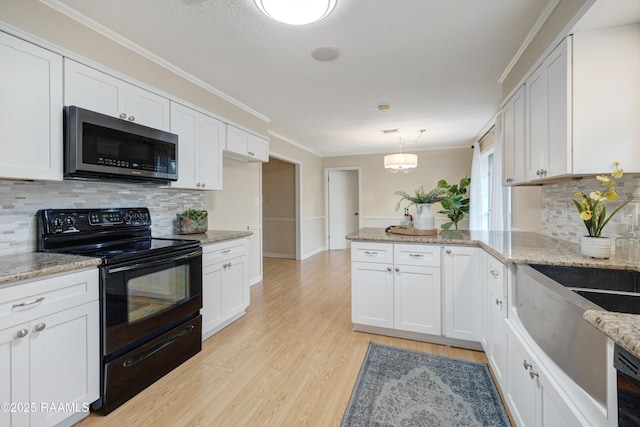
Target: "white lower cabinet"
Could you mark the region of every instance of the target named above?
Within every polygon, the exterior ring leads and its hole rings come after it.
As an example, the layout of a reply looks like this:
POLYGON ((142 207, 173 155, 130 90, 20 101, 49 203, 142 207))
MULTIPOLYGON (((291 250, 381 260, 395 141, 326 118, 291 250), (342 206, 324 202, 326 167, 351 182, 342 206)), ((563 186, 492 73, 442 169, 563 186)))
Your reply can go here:
POLYGON ((0 392, 0 402, 7 402, 11 405, 9 411, 0 411, 0 426, 49 426, 72 423, 88 414, 89 404, 99 398, 100 353, 99 342, 99 292, 98 269, 86 271, 21 283, 0 289, 0 317, 3 327, 0 331, 0 392))
POLYGON ((509 324, 506 331, 508 360, 507 384, 505 394, 511 413, 517 426, 525 427, 529 426, 542 427, 580 426, 589 425, 586 420, 578 418, 577 411, 571 408, 571 404, 569 399, 554 382, 543 366, 532 354, 517 331, 509 324))
POLYGON ((394 244, 385 243, 353 242, 351 247, 352 253, 352 322, 357 325, 362 325, 435 335, 441 335, 441 310, 440 247, 436 245, 394 244))
POLYGON ((445 246, 443 250, 443 277, 444 299, 443 303, 444 319, 444 335, 449 338, 480 342, 482 330, 482 304, 477 302, 482 300, 481 296, 482 292, 480 276, 479 253, 480 249, 476 247, 464 246, 445 246))
POLYGON ((203 322, 202 332, 204 340, 244 315, 249 303, 249 240, 245 238, 224 242, 207 245, 203 246, 203 288, 202 292, 203 306, 201 311, 203 322))
POLYGON ((503 386, 506 380, 507 360, 506 337, 505 320, 507 316, 507 267, 492 256, 488 254, 486 266, 487 291, 485 303, 486 315, 486 329, 485 333, 486 339, 485 352, 489 361, 494 374, 499 384, 503 386))

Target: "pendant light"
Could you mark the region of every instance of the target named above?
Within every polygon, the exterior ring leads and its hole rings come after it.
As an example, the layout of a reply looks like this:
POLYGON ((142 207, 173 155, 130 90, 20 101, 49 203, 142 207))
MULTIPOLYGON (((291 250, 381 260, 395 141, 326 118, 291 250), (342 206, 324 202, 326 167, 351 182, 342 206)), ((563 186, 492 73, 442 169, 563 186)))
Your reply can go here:
MULTIPOLYGON (((417 155, 415 154, 402 153, 402 149, 403 141, 401 137, 399 139, 399 153, 395 154, 385 155, 384 160, 384 167, 393 173, 408 173, 417 167, 417 155)), ((418 141, 425 129, 421 129, 419 134, 414 143, 418 141)))
POLYGON ((267 16, 277 21, 292 25, 306 25, 320 20, 324 18, 332 12, 336 5, 337 0, 254 0, 257 7, 267 16))

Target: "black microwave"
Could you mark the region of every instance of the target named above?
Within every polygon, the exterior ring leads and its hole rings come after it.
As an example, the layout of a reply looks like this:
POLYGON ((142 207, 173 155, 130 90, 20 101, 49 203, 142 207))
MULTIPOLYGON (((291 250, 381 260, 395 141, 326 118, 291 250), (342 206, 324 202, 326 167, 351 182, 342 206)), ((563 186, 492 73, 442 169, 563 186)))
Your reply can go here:
POLYGON ((64 110, 64 156, 65 160, 64 169, 66 178, 129 180, 161 182, 174 181, 178 180, 177 159, 178 135, 134 123, 74 106, 66 106, 64 110))

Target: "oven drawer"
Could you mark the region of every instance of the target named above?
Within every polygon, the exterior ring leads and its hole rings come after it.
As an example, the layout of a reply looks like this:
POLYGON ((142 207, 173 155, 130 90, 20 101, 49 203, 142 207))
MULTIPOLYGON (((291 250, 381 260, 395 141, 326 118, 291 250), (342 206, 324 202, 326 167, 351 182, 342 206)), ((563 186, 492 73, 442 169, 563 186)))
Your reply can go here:
POLYGON ((201 351, 202 317, 198 316, 179 325, 158 337, 105 364, 104 370, 105 390, 102 402, 94 404, 94 408, 106 415, 118 407, 194 355, 201 351))
POLYGON ((203 246, 203 267, 209 266, 230 259, 248 254, 248 239, 244 238, 218 243, 215 243, 203 246))
POLYGON ((99 299, 99 270, 95 268, 88 270, 54 276, 42 279, 19 282, 14 285, 0 288, 0 322, 5 328, 45 316, 95 300, 99 299))

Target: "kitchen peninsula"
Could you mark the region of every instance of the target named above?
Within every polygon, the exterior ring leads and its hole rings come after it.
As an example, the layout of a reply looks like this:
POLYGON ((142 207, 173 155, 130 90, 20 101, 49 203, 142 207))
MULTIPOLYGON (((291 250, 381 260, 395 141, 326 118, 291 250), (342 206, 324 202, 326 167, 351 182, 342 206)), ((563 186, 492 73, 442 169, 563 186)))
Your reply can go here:
MULTIPOLYGON (((356 331, 366 332, 484 350, 507 403, 518 424, 527 424, 533 419, 544 418, 546 425, 608 425, 616 417, 614 384, 613 349, 616 344, 636 356, 640 356, 640 315, 609 312, 584 299, 586 309, 577 313, 575 323, 589 322, 609 338, 598 338, 599 346, 590 351, 600 353, 602 362, 596 369, 602 371, 598 397, 581 384, 581 379, 569 370, 563 369, 556 358, 539 344, 539 332, 550 334, 557 338, 555 342, 567 343, 573 339, 573 324, 564 323, 566 331, 559 331, 546 320, 554 317, 550 306, 519 296, 519 286, 528 287, 529 283, 519 282, 519 265, 527 264, 604 272, 600 278, 626 270, 633 275, 639 268, 610 260, 582 257, 578 244, 531 232, 507 232, 455 230, 440 231, 436 237, 392 234, 381 228, 363 228, 345 237, 351 241, 352 281, 352 322, 356 331), (541 329, 530 331, 520 304, 532 304, 540 314, 537 323, 541 329)), ((556 283, 564 293, 575 297, 574 293, 556 283)))

